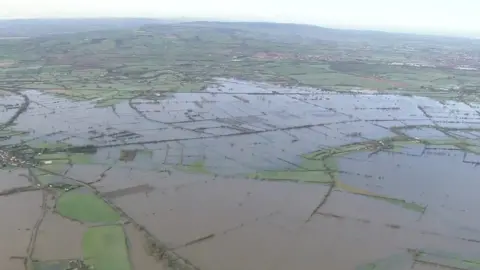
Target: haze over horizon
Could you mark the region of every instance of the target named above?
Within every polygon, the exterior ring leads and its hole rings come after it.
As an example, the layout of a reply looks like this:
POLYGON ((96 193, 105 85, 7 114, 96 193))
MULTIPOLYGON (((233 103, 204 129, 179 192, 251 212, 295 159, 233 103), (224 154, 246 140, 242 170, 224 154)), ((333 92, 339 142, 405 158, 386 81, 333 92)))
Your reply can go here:
POLYGON ((339 0, 324 2, 309 0, 288 1, 284 0, 234 0, 225 5, 221 0, 205 0, 201 2, 192 0, 178 0, 174 2, 159 2, 148 0, 140 0, 124 2, 109 0, 85 0, 81 1, 65 0, 17 0, 4 3, 0 13, 0 19, 31 18, 77 18, 100 17, 141 17, 174 19, 187 18, 216 20, 265 21, 310 24, 335 28, 366 29, 399 32, 405 32, 475 37, 480 37, 480 19, 476 13, 480 8, 480 2, 473 0, 459 0, 455 2, 447 0, 427 0, 417 1, 411 0, 397 1, 365 0, 360 2, 355 0, 339 0))

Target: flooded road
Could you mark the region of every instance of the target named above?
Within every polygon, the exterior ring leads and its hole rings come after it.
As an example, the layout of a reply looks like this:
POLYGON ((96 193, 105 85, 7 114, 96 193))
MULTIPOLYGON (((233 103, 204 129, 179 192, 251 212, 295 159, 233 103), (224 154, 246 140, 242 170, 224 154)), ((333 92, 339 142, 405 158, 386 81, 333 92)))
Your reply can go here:
POLYGON ((480 105, 453 101, 441 102, 426 98, 388 95, 373 93, 344 94, 303 88, 287 88, 230 80, 220 80, 218 85, 199 93, 158 94, 134 98, 110 107, 96 107, 94 102, 76 102, 37 91, 4 94, 0 103, 0 162, 1 212, 9 221, 0 232, 2 263, 9 269, 59 270, 74 269, 124 270, 141 269, 202 269, 206 270, 323 269, 341 270, 434 269, 480 269, 480 255, 477 251, 480 243, 480 208, 476 202, 480 159, 480 105), (16 114, 26 99, 29 103, 24 112, 16 114))

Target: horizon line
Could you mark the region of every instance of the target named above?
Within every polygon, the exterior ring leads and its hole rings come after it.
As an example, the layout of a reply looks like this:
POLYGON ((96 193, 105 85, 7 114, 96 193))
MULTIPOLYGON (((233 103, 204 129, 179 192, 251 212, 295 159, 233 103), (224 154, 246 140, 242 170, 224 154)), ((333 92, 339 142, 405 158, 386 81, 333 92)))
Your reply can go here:
POLYGON ((335 24, 322 24, 298 22, 289 22, 264 19, 227 19, 211 17, 192 17, 174 16, 170 17, 166 16, 159 17, 149 16, 117 16, 113 15, 107 16, 57 16, 33 17, 0 17, 0 21, 40 20, 74 20, 113 19, 143 19, 161 21, 175 21, 192 22, 196 21, 201 22, 221 22, 254 23, 290 24, 297 25, 305 25, 318 27, 337 30, 348 30, 381 32, 385 33, 400 34, 423 35, 441 37, 459 38, 476 39, 480 39, 480 34, 456 34, 438 31, 426 30, 410 30, 398 28, 380 28, 373 26, 364 26, 354 27, 335 24))

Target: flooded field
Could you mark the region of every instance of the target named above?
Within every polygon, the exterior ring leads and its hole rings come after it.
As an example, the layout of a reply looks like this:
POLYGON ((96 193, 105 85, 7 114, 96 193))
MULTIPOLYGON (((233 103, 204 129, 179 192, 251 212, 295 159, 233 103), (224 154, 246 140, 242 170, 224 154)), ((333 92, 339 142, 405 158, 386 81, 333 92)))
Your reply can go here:
POLYGON ((95 100, 76 102, 53 94, 30 90, 0 95, 0 210, 7 223, 0 231, 0 264, 8 269, 60 270, 73 269, 122 270, 156 269, 251 270, 282 269, 381 270, 480 269, 480 207, 475 193, 480 186, 480 104, 451 101, 440 102, 424 97, 387 95, 378 93, 345 94, 302 88, 288 88, 230 80, 219 80, 218 84, 198 93, 157 94, 136 97, 108 107, 95 107, 95 100))

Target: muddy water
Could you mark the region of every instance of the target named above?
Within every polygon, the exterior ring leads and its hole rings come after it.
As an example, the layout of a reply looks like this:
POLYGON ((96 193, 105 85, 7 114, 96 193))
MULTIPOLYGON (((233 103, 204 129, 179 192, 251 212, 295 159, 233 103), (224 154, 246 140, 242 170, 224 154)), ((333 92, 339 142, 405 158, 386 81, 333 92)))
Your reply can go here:
MULTIPOLYGON (((37 220, 41 215, 42 195, 42 191, 32 191, 13 195, 0 197, 0 212, 2 215, 2 225, 0 228, 0 265, 5 269, 9 269, 16 270, 25 269, 24 262, 26 256, 26 252, 30 247, 31 233, 35 226, 37 220)), ((29 183, 21 175, 26 170, 20 170, 11 172, 5 171, 0 171, 0 177, 1 181, 0 186, 2 190, 5 190, 26 185, 29 183)))
MULTIPOLYGON (((138 98, 105 108, 98 108, 90 102, 75 102, 36 91, 24 92, 31 104, 8 129, 25 132, 22 136, 4 136, 0 142, 4 150, 20 155, 42 150, 41 163, 34 163, 35 170, 5 168, 0 171, 0 192, 19 186, 39 189, 0 193, 1 213, 8 218, 8 226, 2 226, 2 264, 11 269, 53 270, 66 268, 71 261, 82 260, 101 270, 160 269, 333 269, 478 269, 480 257, 477 252, 480 235, 476 197, 480 144, 480 118, 476 104, 466 104, 454 101, 441 103, 427 98, 364 94, 350 95, 306 89, 291 89, 231 80, 221 80, 221 86, 210 87, 204 93, 174 94, 156 99, 138 98), (304 179, 298 175, 325 169, 330 180, 320 184, 313 178, 304 179), (94 145, 93 151, 86 153, 63 152, 71 146, 94 145), (252 179, 259 172, 284 180, 252 179), (324 159, 306 158, 315 151, 324 159)), ((12 104, 21 103, 23 98, 11 95, 2 98, 0 123, 8 121, 12 104)))
POLYGON ((478 180, 478 167, 467 161, 465 153, 457 149, 448 148, 444 149, 432 148, 432 146, 416 146, 422 149, 417 156, 407 152, 391 153, 381 153, 362 160, 369 153, 359 153, 340 160, 340 167, 349 171, 340 175, 342 181, 351 185, 374 193, 415 202, 426 206, 425 212, 418 217, 419 221, 414 226, 421 226, 424 230, 435 229, 447 234, 456 236, 480 238, 480 234, 473 233, 480 225, 477 217, 480 210, 476 201, 476 191, 480 188, 478 180), (372 177, 361 177, 347 172, 354 172, 372 177))

